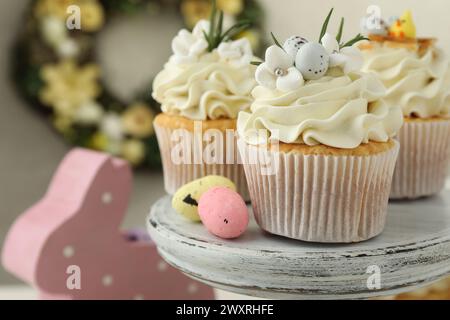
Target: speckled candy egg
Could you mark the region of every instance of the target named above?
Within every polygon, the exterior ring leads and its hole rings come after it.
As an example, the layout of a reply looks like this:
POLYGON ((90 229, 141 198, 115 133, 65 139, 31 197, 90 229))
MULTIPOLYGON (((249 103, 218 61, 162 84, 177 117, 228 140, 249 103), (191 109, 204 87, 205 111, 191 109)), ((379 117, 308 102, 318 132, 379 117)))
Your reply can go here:
POLYGON ((329 56, 325 49, 321 44, 317 43, 308 43, 303 45, 300 49, 297 54, 295 63, 297 68, 302 74, 305 80, 313 80, 321 78, 327 71, 329 66, 329 56))
POLYGON ((201 220, 203 224, 209 232, 221 238, 228 239, 236 238, 243 234, 247 228, 249 220, 249 216, 247 207, 241 196, 236 192, 228 188, 217 187, 211 189, 202 195, 198 207, 201 220))
POLYGON ((300 36, 292 36, 286 40, 283 46, 283 48, 292 58, 295 61, 297 54, 299 50, 304 44, 308 43, 308 40, 300 36))
POLYGON ((216 187, 224 187, 234 191, 236 191, 236 186, 232 181, 222 176, 217 176, 211 175, 191 182, 185 185, 178 190, 173 197, 172 202, 172 206, 176 211, 190 220, 196 222, 201 220, 198 214, 198 203, 202 195, 210 189, 216 187))

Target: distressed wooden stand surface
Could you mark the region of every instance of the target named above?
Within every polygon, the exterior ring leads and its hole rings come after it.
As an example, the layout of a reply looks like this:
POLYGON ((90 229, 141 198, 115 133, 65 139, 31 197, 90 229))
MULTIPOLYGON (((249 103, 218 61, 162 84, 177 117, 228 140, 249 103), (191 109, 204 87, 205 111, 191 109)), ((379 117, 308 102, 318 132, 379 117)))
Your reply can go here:
POLYGON ((241 294, 276 299, 359 299, 394 294, 411 290, 428 284, 450 274, 450 190, 438 196, 411 202, 394 202, 390 203, 388 223, 384 233, 378 237, 363 243, 347 245, 326 245, 301 242, 271 235, 260 230, 254 221, 251 221, 250 228, 243 237, 232 241, 223 240, 210 235, 202 225, 193 223, 186 220, 171 209, 170 197, 163 198, 154 205, 147 221, 148 230, 156 243, 160 253, 167 262, 192 277, 217 288, 241 294), (381 289, 369 290, 366 282, 370 276, 367 272, 369 266, 378 266, 381 270, 381 289))

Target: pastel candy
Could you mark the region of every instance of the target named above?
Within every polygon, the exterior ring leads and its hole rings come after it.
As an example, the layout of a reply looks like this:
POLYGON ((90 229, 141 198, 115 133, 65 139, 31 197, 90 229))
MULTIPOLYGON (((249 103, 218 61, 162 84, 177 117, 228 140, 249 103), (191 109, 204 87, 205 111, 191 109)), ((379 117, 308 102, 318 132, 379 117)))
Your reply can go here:
POLYGON ((302 45, 298 51, 296 58, 296 66, 302 74, 305 80, 313 80, 321 78, 327 72, 329 65, 329 56, 325 49, 321 44, 317 43, 307 43, 302 45))
POLYGON ((221 238, 228 239, 236 238, 243 234, 247 228, 249 220, 249 216, 247 207, 241 196, 236 192, 230 189, 221 187, 215 187, 204 193, 200 200, 198 210, 202 221, 207 230, 211 233, 221 238))
POLYGON ((304 44, 308 43, 307 39, 300 36, 292 36, 286 40, 283 46, 284 51, 287 53, 291 56, 294 61, 295 61, 297 54, 299 50, 304 44))
POLYGON ((197 222, 200 221, 200 217, 198 213, 198 204, 202 195, 210 189, 216 187, 224 187, 236 191, 236 186, 232 181, 222 176, 218 176, 210 175, 212 176, 207 176, 189 183, 180 188, 175 194, 172 201, 172 207, 178 212, 190 220, 197 222))

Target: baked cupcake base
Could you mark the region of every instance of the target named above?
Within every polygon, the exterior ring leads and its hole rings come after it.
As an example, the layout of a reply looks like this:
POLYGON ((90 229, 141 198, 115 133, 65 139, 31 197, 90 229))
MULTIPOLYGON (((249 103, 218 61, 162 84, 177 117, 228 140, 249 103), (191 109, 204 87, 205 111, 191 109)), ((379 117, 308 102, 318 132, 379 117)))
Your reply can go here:
POLYGON ((414 199, 439 193, 444 187, 447 174, 448 166, 450 162, 450 119, 423 119, 405 118, 405 123, 397 136, 401 144, 398 160, 394 174, 390 198, 393 199, 414 199))
MULTIPOLYGON (((172 153, 179 144, 179 141, 174 141, 173 136, 174 132, 181 129, 190 136, 193 142, 194 136, 195 122, 184 117, 159 114, 155 119, 154 126, 160 149, 163 167, 165 189, 167 193, 172 195, 182 186, 194 180, 210 175, 218 175, 226 177, 234 182, 238 191, 246 202, 250 200, 247 184, 242 164, 235 161, 222 161, 226 163, 207 164, 201 156, 201 163, 184 163, 176 164, 172 158, 172 153)), ((231 159, 238 159, 238 151, 235 137, 233 141, 233 146, 227 146, 226 131, 231 130, 235 131, 236 125, 236 120, 228 119, 215 120, 201 121, 203 133, 210 129, 214 129, 216 133, 221 134, 224 142, 223 144, 224 154, 231 159)), ((199 155, 203 155, 203 151, 206 144, 203 142, 199 155)), ((190 157, 194 157, 194 149, 190 157)))
POLYGON ((360 242, 376 236, 382 232, 385 226, 390 186, 399 148, 398 142, 393 140, 386 143, 369 143, 352 150, 335 149, 324 146, 280 145, 279 152, 248 145, 240 140, 239 144, 249 188, 254 214, 257 222, 262 229, 277 235, 310 242, 343 243, 360 242), (271 172, 267 171, 267 159, 271 160, 276 170, 271 172), (260 161, 262 152, 266 160, 260 161))

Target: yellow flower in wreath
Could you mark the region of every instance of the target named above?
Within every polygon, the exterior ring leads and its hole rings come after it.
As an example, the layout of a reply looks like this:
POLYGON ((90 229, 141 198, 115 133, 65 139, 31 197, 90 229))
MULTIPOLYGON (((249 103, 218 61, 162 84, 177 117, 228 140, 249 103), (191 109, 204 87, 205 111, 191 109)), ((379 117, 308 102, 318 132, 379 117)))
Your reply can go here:
POLYGON ((113 139, 106 134, 102 132, 99 131, 92 136, 87 144, 87 147, 96 150, 109 153, 116 156, 120 156, 122 148, 122 141, 113 139))
POLYGON ((83 31, 92 32, 97 31, 104 25, 105 19, 104 12, 102 6, 95 1, 83 1, 80 6, 81 12, 81 26, 83 31))
POLYGON ((44 87, 39 94, 41 102, 46 105, 53 107, 56 114, 65 117, 73 118, 78 108, 85 102, 94 100, 101 92, 101 88, 97 81, 100 72, 98 66, 94 64, 90 64, 83 67, 78 67, 73 60, 65 60, 58 64, 45 65, 41 70, 41 76, 45 83, 44 87))
POLYGON ((211 6, 210 1, 206 0, 183 0, 181 7, 181 11, 184 18, 186 24, 189 28, 193 28, 199 20, 204 19, 208 17, 211 11, 211 6))
POLYGON ((48 15, 52 16, 56 16, 62 18, 66 17, 67 11, 68 6, 75 4, 76 0, 37 0, 34 9, 34 13, 37 18, 41 18, 48 15))
POLYGON ((73 124, 72 119, 63 116, 61 117, 54 117, 53 120, 53 125, 56 130, 62 134, 67 138, 70 138, 74 133, 72 126, 73 124))
POLYGON ((133 105, 127 110, 126 110, 122 116, 122 120, 124 132, 128 134, 137 138, 144 138, 148 137, 154 133, 153 124, 154 115, 150 108, 146 104, 142 103, 138 103, 133 105))
POLYGON ((219 10, 222 10, 225 14, 234 15, 234 16, 238 15, 243 11, 244 7, 243 0, 217 0, 217 6, 219 10))
POLYGON ((121 156, 125 159, 129 161, 132 165, 137 165, 139 164, 144 160, 145 156, 145 146, 143 142, 139 140, 138 140, 133 139, 125 141, 122 145, 122 149, 121 156))
POLYGON ((95 150, 101 151, 105 151, 107 150, 109 145, 109 141, 108 137, 104 134, 100 132, 96 132, 91 138, 88 144, 88 147, 95 150))
POLYGON ((82 30, 89 32, 97 31, 104 25, 105 19, 105 14, 102 5, 96 0, 38 0, 34 9, 35 16, 38 18, 43 18, 47 16, 53 16, 65 19, 69 17, 70 11, 68 14, 68 7, 74 5, 79 7, 81 16, 80 15, 81 26, 82 30))
MULTIPOLYGON (((181 10, 186 24, 189 28, 193 28, 199 20, 208 19, 211 13, 212 7, 210 0, 183 0, 181 6, 181 10)), ((231 16, 235 16, 239 14, 243 11, 244 7, 243 0, 217 0, 217 6, 219 10, 223 11, 226 15, 231 16)))

